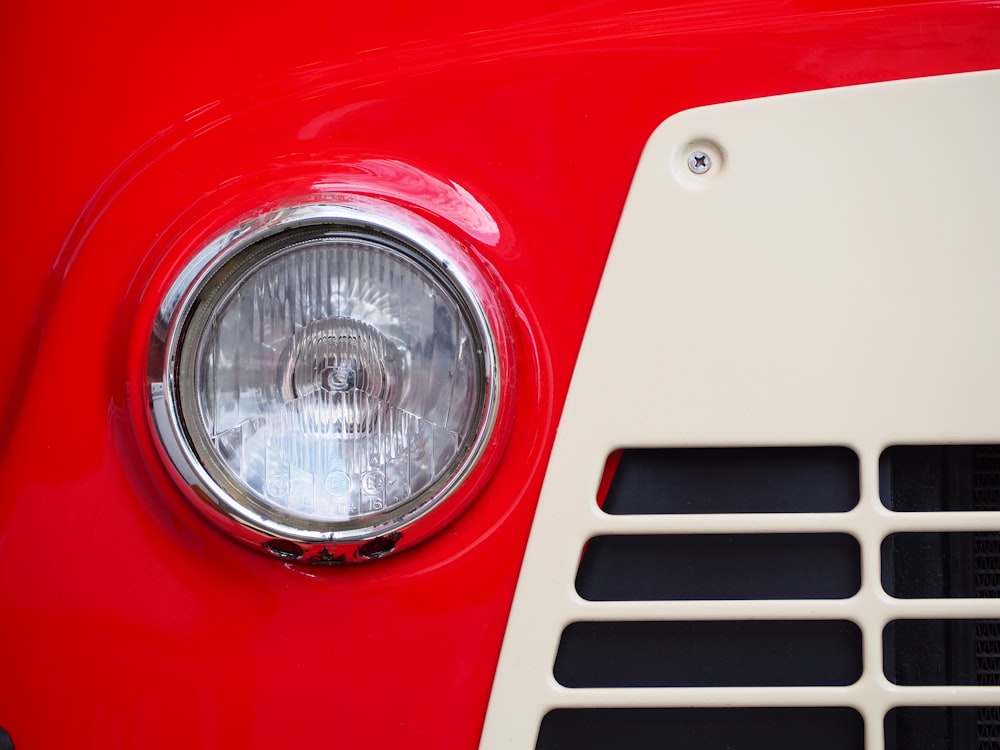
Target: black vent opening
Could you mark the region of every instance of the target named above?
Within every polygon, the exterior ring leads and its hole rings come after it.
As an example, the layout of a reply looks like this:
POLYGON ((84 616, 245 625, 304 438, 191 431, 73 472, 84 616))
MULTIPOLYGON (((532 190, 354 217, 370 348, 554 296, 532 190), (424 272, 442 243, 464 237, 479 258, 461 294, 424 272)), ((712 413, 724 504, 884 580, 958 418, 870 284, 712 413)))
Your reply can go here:
POLYGON ((902 512, 955 511, 1000 511, 1000 445, 985 445, 914 446, 902 445, 888 447, 880 457, 880 496, 884 505, 891 510, 902 512))
POLYGON ((862 665, 860 628, 848 621, 715 621, 593 622, 572 622, 562 633, 553 671, 557 681, 565 687, 695 687, 718 686, 840 686, 852 684, 860 677, 862 665))
POLYGON ((611 455, 608 466, 615 470, 601 506, 609 514, 684 514, 834 512, 848 511, 856 505, 860 496, 859 463, 857 455, 847 447, 775 447, 626 449, 611 455))
POLYGON ((886 716, 884 724, 886 750, 977 750, 1000 750, 1000 707, 899 707, 891 710, 886 716))
POLYGON ((555 709, 543 717, 535 750, 750 750, 781 750, 787 748, 808 748, 812 750, 862 750, 864 746, 864 730, 861 716, 854 709, 837 707, 812 707, 808 708, 649 708, 555 709))
POLYGON ((594 601, 662 600, 839 599, 853 596, 860 588, 860 546, 854 538, 845 534, 827 533, 803 534, 728 534, 603 536, 589 540, 576 577, 576 589, 583 598, 594 601))
POLYGON ((1000 620, 988 619, 917 619, 892 621, 883 632, 883 654, 885 675, 891 681, 900 685, 965 685, 1000 686, 1000 620))
POLYGON ((1000 596, 1000 533, 988 531, 975 532, 909 532, 890 535, 882 544, 882 582, 887 593, 898 598, 992 598, 1000 596))

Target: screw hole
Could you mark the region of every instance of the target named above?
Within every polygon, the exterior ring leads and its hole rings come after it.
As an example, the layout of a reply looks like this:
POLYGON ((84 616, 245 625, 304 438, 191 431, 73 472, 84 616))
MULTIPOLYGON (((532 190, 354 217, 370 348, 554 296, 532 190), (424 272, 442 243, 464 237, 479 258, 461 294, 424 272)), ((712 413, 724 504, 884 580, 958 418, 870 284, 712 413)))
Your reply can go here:
POLYGON ((357 556, 369 559, 376 559, 387 555, 393 551, 398 541, 403 536, 399 533, 394 533, 373 539, 361 545, 357 551, 357 556))
POLYGON ((304 550, 297 544, 288 540, 277 539, 273 539, 263 544, 263 547, 279 558, 296 560, 302 557, 304 550))

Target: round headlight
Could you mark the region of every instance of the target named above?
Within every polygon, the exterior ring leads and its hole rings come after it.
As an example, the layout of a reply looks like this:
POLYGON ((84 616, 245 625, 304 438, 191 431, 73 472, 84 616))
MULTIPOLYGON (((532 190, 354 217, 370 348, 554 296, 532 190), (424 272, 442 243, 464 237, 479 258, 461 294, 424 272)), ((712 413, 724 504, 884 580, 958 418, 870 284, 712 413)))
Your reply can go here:
POLYGON ((162 449, 202 508, 246 539, 280 556, 318 563, 377 558, 389 552, 426 517, 454 515, 440 511, 471 472, 487 446, 497 415, 500 387, 495 306, 483 303, 490 289, 467 258, 415 221, 379 213, 376 201, 357 201, 333 205, 306 205, 278 211, 241 226, 209 244, 179 276, 161 307, 151 350, 150 406, 162 449))

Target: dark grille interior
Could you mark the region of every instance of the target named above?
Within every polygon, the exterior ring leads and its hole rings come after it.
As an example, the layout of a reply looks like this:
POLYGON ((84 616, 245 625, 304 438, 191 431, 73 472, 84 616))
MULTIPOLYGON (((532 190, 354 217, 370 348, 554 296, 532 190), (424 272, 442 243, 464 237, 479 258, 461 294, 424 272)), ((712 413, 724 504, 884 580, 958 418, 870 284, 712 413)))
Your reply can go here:
POLYGON ((858 455, 846 447, 828 447, 768 447, 657 449, 627 449, 621 452, 602 507, 610 514, 704 514, 737 513, 840 512, 852 509, 860 499, 858 455))
POLYGON ((880 496, 884 505, 891 510, 901 512, 956 511, 985 511, 1000 510, 1000 445, 951 445, 947 446, 893 446, 886 449, 880 457, 880 496))
POLYGON ((864 746, 863 723, 860 715, 851 708, 697 708, 557 709, 548 713, 542 720, 536 748, 542 750, 780 750, 795 748, 814 750, 861 750, 864 746))
POLYGON ((889 622, 883 633, 883 657, 885 676, 898 685, 977 685, 976 644, 976 621, 960 619, 914 619, 889 622))
POLYGON ((995 750, 1000 742, 1000 707, 900 707, 891 710, 885 718, 885 750, 995 750))
POLYGON ((888 624, 883 634, 885 674, 892 682, 902 685, 965 685, 1000 686, 1000 620, 929 619, 925 620, 898 620, 888 624))
POLYGON ((853 596, 860 587, 860 546, 849 534, 726 534, 603 536, 592 539, 586 547, 576 580, 577 591, 585 599, 598 601, 661 600, 837 599, 853 596))
POLYGON ((1000 621, 992 620, 976 621, 976 667, 977 685, 995 686, 1000 685, 1000 621))
POLYGON ((699 622, 575 622, 564 630, 555 662, 554 675, 559 683, 567 687, 661 687, 849 685, 861 675, 861 632, 855 624, 844 621, 705 621, 699 622))
POLYGON ((976 713, 977 741, 978 747, 984 750, 992 750, 1000 746, 1000 707, 980 707, 975 709, 976 713))
POLYGON ((974 588, 977 597, 995 597, 1000 596, 1000 534, 993 532, 978 532, 973 534, 973 555, 975 570, 975 583, 974 588))
POLYGON ((882 583, 887 593, 898 598, 986 598, 1000 596, 1000 534, 993 532, 908 532, 890 535, 883 543, 882 583))

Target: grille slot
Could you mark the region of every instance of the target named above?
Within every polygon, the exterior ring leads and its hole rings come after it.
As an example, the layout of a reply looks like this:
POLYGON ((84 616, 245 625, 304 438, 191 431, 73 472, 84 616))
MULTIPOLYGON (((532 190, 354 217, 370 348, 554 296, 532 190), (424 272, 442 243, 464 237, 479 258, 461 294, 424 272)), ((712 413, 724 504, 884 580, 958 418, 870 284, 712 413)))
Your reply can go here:
POLYGON ((576 622, 564 629, 555 663, 554 676, 565 687, 665 687, 849 685, 861 674, 861 633, 855 624, 842 621, 711 621, 707 622, 576 622))
POLYGON ((608 750, 612 748, 627 748, 631 750, 704 750, 708 748, 728 748, 732 750, 775 750, 779 748, 807 747, 811 750, 860 750, 864 747, 863 726, 861 716, 850 708, 755 708, 557 709, 548 713, 542 721, 537 744, 537 750, 608 750))
POLYGON ((883 587, 892 596, 906 599, 923 598, 994 598, 1000 596, 1000 532, 920 532, 892 534, 886 539, 882 548, 883 587))
POLYGON ((1000 444, 983 445, 949 445, 945 446, 923 445, 898 445, 887 448, 880 457, 880 497, 887 508, 899 512, 970 511, 1000 511, 1000 444))
POLYGON ((883 660, 886 677, 895 684, 910 686, 925 685, 978 685, 976 623, 972 620, 948 619, 914 619, 889 622, 883 633, 883 660))
POLYGON ((576 580, 577 591, 584 598, 592 601, 805 599, 838 599, 853 596, 860 586, 860 549, 856 540, 848 534, 705 534, 701 535, 654 535, 602 536, 591 539, 586 547, 576 580))
POLYGON ((1000 747, 1000 708, 992 706, 972 707, 897 707, 888 712, 885 721, 885 750, 911 750, 916 747, 925 750, 995 750, 1000 747))
POLYGON ((858 456, 848 448, 835 446, 797 446, 789 447, 692 448, 662 449, 627 449, 622 451, 603 505, 604 511, 611 514, 703 514, 800 512, 819 513, 848 511, 857 504, 859 497, 858 456))

